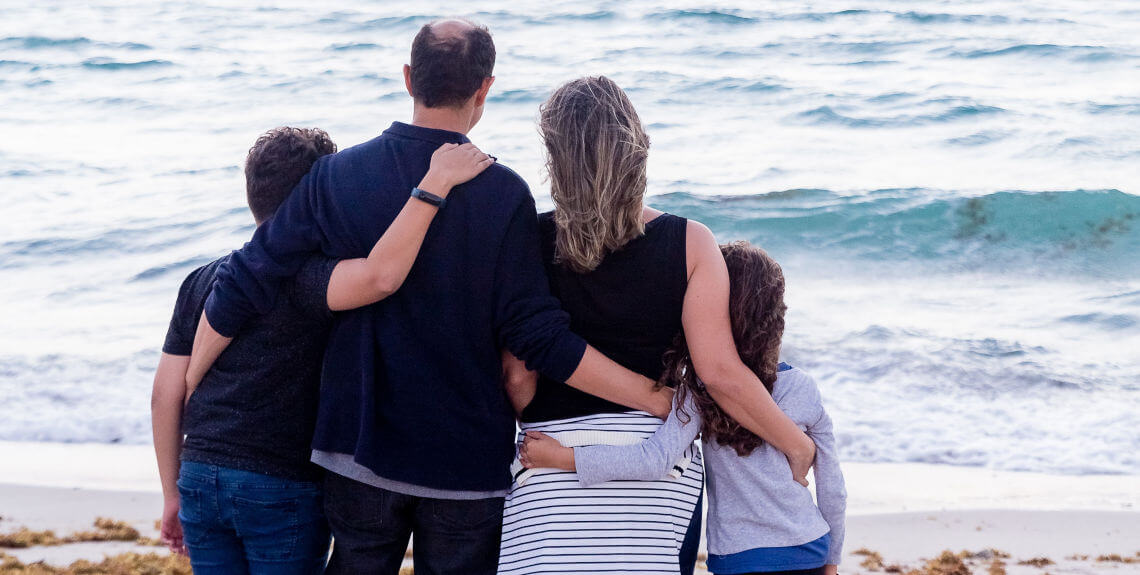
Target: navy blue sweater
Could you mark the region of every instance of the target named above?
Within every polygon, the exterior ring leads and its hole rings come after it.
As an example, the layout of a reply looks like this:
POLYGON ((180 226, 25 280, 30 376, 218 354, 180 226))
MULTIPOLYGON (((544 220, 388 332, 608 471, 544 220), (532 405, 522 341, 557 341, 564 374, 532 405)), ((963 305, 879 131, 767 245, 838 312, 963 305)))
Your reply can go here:
MULTIPOLYGON (((437 489, 492 491, 510 487, 509 463, 513 456, 514 419, 500 382, 499 348, 507 348, 533 368, 560 382, 568 379, 580 362, 587 344, 569 330, 569 318, 550 292, 542 261, 535 204, 526 183, 508 168, 496 163, 470 182, 456 188, 429 228, 423 247, 401 290, 381 302, 336 316, 324 358, 320 407, 313 447, 321 451, 354 454, 356 461, 384 478, 437 489)), ((462 134, 395 123, 378 138, 320 159, 270 221, 260 226, 250 241, 221 267, 205 309, 211 325, 224 336, 234 336, 253 316, 271 310, 285 279, 295 274, 315 250, 334 258, 364 257, 387 229, 427 170, 432 152, 441 144, 468 142, 462 134)))

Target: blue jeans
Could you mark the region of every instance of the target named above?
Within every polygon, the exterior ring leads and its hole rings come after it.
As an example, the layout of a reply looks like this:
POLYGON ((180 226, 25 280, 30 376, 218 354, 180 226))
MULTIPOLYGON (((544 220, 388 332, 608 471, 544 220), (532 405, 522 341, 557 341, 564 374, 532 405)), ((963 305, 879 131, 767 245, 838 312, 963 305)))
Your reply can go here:
POLYGON ((194 573, 200 575, 321 574, 324 569, 330 544, 329 528, 323 512, 322 493, 317 484, 193 462, 183 462, 178 483, 181 505, 179 516, 194 573))

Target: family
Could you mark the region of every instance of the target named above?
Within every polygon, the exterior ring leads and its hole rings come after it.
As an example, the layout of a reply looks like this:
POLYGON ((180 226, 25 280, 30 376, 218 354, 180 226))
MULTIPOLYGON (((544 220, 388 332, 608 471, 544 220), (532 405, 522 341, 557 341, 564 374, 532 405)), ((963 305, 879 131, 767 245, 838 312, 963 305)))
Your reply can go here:
POLYGON ((258 227, 245 247, 191 272, 180 289, 156 374, 152 399, 154 442, 165 497, 161 534, 173 551, 187 554, 197 574, 358 573, 397 574, 411 543, 416 574, 692 573, 696 564, 707 472, 707 566, 714 574, 779 573, 834 575, 842 553, 846 496, 829 418, 811 376, 779 360, 785 313, 783 271, 764 251, 741 241, 721 246, 706 226, 644 205, 649 139, 631 102, 616 83, 603 76, 575 79, 556 89, 539 112, 554 212, 539 215, 526 182, 468 141, 494 82, 495 47, 488 29, 466 20, 441 20, 420 28, 403 73, 414 106, 411 124, 396 122, 371 141, 340 151, 322 130, 284 127, 260 136, 246 158, 247 201, 258 227), (814 466, 815 498, 806 479, 814 466))

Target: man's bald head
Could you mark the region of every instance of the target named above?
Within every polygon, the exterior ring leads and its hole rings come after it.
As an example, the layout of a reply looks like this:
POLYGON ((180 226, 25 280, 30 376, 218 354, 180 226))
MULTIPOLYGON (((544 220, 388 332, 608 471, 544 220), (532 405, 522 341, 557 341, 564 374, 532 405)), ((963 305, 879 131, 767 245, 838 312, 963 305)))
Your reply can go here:
POLYGON ((430 29, 433 35, 437 38, 449 38, 462 39, 467 33, 479 27, 469 20, 457 18, 438 20, 428 23, 423 27, 430 29))
POLYGON ((428 108, 457 107, 468 101, 482 86, 485 79, 492 76, 496 56, 494 43, 487 28, 459 18, 432 22, 422 27, 414 39, 411 52, 410 81, 414 98, 428 108))

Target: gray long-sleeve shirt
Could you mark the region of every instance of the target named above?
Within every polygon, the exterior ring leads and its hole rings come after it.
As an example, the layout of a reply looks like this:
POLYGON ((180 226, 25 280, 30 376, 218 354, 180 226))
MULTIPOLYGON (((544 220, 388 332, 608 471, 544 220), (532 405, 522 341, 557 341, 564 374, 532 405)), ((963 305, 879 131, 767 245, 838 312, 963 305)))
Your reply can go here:
MULTIPOLYGON (((818 506, 813 500, 809 489, 795 482, 785 456, 767 442, 744 458, 738 455, 735 450, 712 441, 703 442, 710 501, 707 531, 709 553, 719 555, 728 555, 762 547, 791 547, 811 542, 831 532, 827 564, 838 564, 842 555, 846 502, 846 490, 837 455, 831 421, 823 407, 818 388, 810 376, 795 367, 779 372, 772 395, 779 407, 814 440, 818 449, 814 471, 818 506)), ((698 435, 701 424, 700 415, 693 415, 687 423, 682 423, 675 409, 665 424, 650 438, 639 444, 624 446, 599 445, 574 448, 577 473, 583 487, 618 479, 653 480, 662 478, 698 435)), ((686 405, 686 414, 697 414, 692 405, 686 405)))

